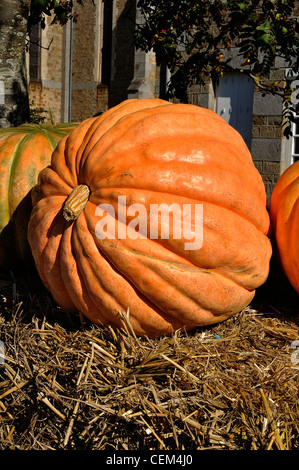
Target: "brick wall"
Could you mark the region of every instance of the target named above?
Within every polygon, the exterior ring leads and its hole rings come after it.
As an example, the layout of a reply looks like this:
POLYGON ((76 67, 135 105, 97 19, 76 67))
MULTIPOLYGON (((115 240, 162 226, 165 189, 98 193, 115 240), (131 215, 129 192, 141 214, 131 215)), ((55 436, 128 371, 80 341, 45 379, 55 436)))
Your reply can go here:
POLYGON ((29 94, 30 98, 33 102, 32 108, 41 108, 48 112, 41 115, 46 117, 46 122, 50 122, 52 118, 55 124, 61 122, 61 95, 62 97, 61 89, 57 88, 43 86, 41 82, 35 81, 30 82, 29 89, 29 94))
MULTIPOLYGON (((278 96, 269 94, 263 96, 260 90, 256 88, 254 94, 253 112, 252 133, 252 142, 251 151, 254 162, 261 174, 265 185, 268 202, 269 202, 273 190, 276 183, 284 168, 284 162, 285 158, 284 151, 284 138, 281 126, 282 108, 282 98, 278 96)), ((284 78, 284 68, 278 67, 271 72, 277 79, 284 78)))
MULTIPOLYGON (((46 19, 46 29, 42 31, 41 50, 40 48, 41 62, 40 80, 30 80, 29 85, 30 100, 34 100, 34 107, 40 107, 50 111, 54 122, 66 122, 68 118, 68 96, 70 84, 72 89, 71 110, 71 121, 81 121, 100 111, 105 111, 108 107, 108 86, 100 83, 101 76, 102 16, 102 0, 97 0, 94 6, 93 2, 85 2, 83 8, 75 2, 75 13, 78 13, 78 18, 73 27, 72 65, 70 70, 70 23, 63 27, 59 25, 51 25, 51 17, 46 19), (70 72, 72 75, 70 82, 69 78, 70 72)), ((27 56, 27 65, 29 59, 27 56)))
MULTIPOLYGON (((282 100, 279 96, 267 95, 263 97, 260 91, 256 90, 254 96, 252 139, 252 156, 255 164, 261 174, 264 181, 269 202, 274 187, 279 177, 290 163, 289 146, 286 139, 283 135, 282 129, 280 125, 283 111, 282 100)), ((283 60, 278 58, 275 65, 270 74, 270 79, 275 80, 285 80, 285 68, 287 65, 283 60)), ((299 0, 295 2, 294 16, 299 17, 299 0)))
POLYGON ((101 0, 96 2, 84 2, 84 6, 76 5, 77 20, 74 24, 73 31, 72 79, 72 121, 81 121, 97 113, 107 110, 108 106, 108 91, 106 86, 100 86, 101 74, 101 57, 102 35, 103 12, 101 0))
MULTIPOLYGON (((78 21, 74 24, 73 37, 72 92, 72 121, 80 121, 100 111, 104 111, 129 97, 147 98, 159 95, 159 85, 160 69, 156 66, 154 54, 134 50, 134 24, 136 17, 136 0, 110 0, 95 0, 95 2, 84 2, 83 8, 75 3, 75 10, 78 14, 78 21), (105 84, 102 83, 102 56, 104 20, 103 14, 108 8, 111 15, 111 38, 109 38, 111 49, 106 58, 106 64, 111 61, 111 75, 106 73, 105 84)), ((280 97, 269 95, 263 97, 260 91, 256 88, 254 93, 251 152, 255 164, 263 178, 269 200, 276 181, 287 165, 286 139, 282 135, 280 124, 282 109, 282 101, 280 97)), ((50 50, 41 49, 42 81, 30 83, 30 96, 35 102, 36 106, 50 109, 55 121, 65 120, 66 113, 62 110, 67 107, 68 75, 68 60, 70 52, 67 48, 69 35, 69 25, 63 28, 58 25, 49 26, 51 19, 48 18, 48 28, 43 32, 43 46, 47 47, 53 38, 50 50)), ((213 110, 215 101, 214 91, 211 82, 207 81, 204 85, 194 86, 189 90, 189 103, 205 107, 213 110)), ((281 60, 277 60, 276 66, 271 73, 271 78, 277 80, 284 79, 284 65, 281 60)), ((296 15, 299 15, 299 2, 296 1, 296 15)), ((231 48, 230 54, 236 54, 231 48)))
MULTIPOLYGON (((63 28, 58 25, 50 25, 52 19, 47 17, 46 22, 47 28, 41 32, 41 36, 40 61, 40 80, 33 80, 29 82, 29 94, 30 100, 34 102, 33 107, 42 108, 50 112, 46 117, 50 122, 50 114, 56 123, 61 122, 62 84, 63 62, 63 28)), ((27 65, 29 59, 27 57, 27 65)))
POLYGON ((264 115, 260 116, 256 115, 253 118, 253 128, 252 133, 254 150, 252 154, 255 164, 262 176, 266 189, 267 194, 269 199, 276 183, 283 170, 282 161, 282 152, 283 148, 282 143, 283 136, 281 126, 280 127, 281 116, 269 115, 264 115))
POLYGON ((206 79, 206 83, 199 85, 195 85, 191 87, 188 96, 188 103, 210 109, 214 111, 214 92, 212 82, 206 79))

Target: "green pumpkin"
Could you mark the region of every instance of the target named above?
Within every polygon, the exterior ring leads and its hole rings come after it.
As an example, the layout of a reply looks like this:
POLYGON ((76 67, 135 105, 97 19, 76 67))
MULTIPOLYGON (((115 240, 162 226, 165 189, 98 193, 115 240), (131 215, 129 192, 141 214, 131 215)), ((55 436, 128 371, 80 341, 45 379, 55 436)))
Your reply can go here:
POLYGON ((72 131, 79 124, 75 123, 68 123, 56 125, 46 124, 41 125, 35 124, 25 124, 18 127, 4 128, 0 129, 0 270, 5 271, 31 263, 31 254, 27 238, 27 228, 32 208, 31 197, 31 190, 36 185, 39 173, 44 168, 50 164, 52 153, 61 139, 72 131))

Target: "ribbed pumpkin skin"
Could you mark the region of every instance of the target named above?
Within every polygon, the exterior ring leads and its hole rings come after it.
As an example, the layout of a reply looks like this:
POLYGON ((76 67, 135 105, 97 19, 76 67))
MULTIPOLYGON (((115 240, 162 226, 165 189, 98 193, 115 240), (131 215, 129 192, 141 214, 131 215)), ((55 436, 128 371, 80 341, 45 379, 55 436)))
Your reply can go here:
POLYGON ((197 326, 223 321, 249 304, 257 288, 267 279, 272 250, 268 236, 269 224, 264 185, 241 136, 220 117, 211 111, 191 105, 174 104, 158 99, 126 100, 99 117, 87 119, 65 139, 60 142, 52 157, 51 166, 40 173, 28 234, 28 238, 40 277, 59 305, 69 311, 78 310, 95 323, 121 327, 119 312, 129 310, 131 324, 138 335, 157 336, 170 333, 179 328, 192 329, 197 326), (185 239, 150 239, 149 235, 143 239, 98 239, 95 233, 97 223, 100 219, 96 212, 97 205, 107 203, 113 205, 117 214, 117 197, 126 195, 127 204, 140 203, 149 210, 151 204, 203 204, 203 247, 198 250, 185 250, 185 239), (72 190, 83 183, 90 188, 90 199, 76 221, 66 222, 62 214, 64 202, 72 190))
POLYGON ((30 191, 37 182, 39 172, 50 163, 52 153, 60 140, 78 125, 77 123, 66 123, 68 124, 49 125, 25 124, 15 128, 6 128, 0 129, 0 229, 1 236, 0 243, 0 265, 2 269, 10 268, 12 264, 21 260, 25 261, 29 253, 29 248, 27 240, 27 231, 30 214, 32 207, 30 191))
POLYGON ((288 279, 295 290, 299 293, 299 160, 289 167, 280 177, 272 193, 270 204, 270 216, 274 242, 281 265, 288 279))

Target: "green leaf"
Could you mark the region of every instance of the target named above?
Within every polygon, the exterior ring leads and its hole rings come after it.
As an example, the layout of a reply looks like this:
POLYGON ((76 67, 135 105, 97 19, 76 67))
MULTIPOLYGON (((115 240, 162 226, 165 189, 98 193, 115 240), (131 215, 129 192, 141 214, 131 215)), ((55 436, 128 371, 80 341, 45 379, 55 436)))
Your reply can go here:
POLYGON ((263 34, 259 36, 258 35, 257 41, 262 42, 266 43, 264 44, 269 44, 270 42, 271 37, 269 33, 265 33, 263 34))

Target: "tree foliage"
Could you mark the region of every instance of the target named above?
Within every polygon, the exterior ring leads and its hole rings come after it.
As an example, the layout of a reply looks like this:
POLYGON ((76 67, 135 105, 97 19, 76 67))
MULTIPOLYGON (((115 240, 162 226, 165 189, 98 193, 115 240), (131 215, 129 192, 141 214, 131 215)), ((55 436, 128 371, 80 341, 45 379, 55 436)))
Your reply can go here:
MULTIPOLYGON (((52 23, 66 24, 68 20, 77 18, 73 11, 74 0, 31 0, 31 5, 29 18, 28 25, 29 32, 32 25, 42 22, 41 23, 42 28, 45 28, 45 20, 46 16, 53 16, 52 23)), ((81 5, 83 4, 84 0, 77 0, 77 3, 81 5)), ((93 2, 95 0, 90 0, 93 2)))
POLYGON ((278 58, 282 59, 285 66, 292 69, 294 73, 298 73, 299 27, 298 19, 294 16, 295 2, 290 0, 249 0, 241 2, 237 0, 203 0, 199 1, 187 0, 138 0, 138 6, 144 15, 144 22, 136 27, 136 46, 145 51, 154 50, 158 64, 164 62, 170 68, 171 76, 168 91, 169 95, 177 98, 183 102, 187 102, 187 90, 190 85, 203 83, 210 77, 216 85, 224 73, 237 70, 249 74, 263 93, 279 94, 284 102, 283 121, 284 131, 287 137, 290 133, 290 120, 294 119, 292 100, 293 89, 291 80, 271 80, 271 70, 278 58))

